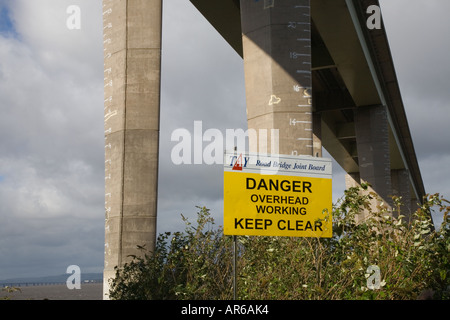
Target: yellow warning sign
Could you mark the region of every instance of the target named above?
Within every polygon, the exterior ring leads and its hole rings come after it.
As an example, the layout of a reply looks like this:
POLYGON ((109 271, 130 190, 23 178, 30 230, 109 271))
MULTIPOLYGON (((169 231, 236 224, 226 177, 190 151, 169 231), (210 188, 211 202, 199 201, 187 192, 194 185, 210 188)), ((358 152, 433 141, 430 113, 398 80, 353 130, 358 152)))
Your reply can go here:
MULTIPOLYGON (((250 161, 253 155, 245 155, 238 171, 232 160, 225 164, 224 181, 224 233, 228 235, 292 236, 297 237, 332 237, 332 220, 331 216, 332 204, 331 160, 325 159, 320 163, 318 158, 309 158, 305 160, 314 160, 311 170, 316 172, 300 172, 279 168, 280 158, 250 161), (265 174, 258 173, 258 163, 264 166, 265 174), (278 169, 270 173, 270 168, 278 169), (274 162, 279 165, 273 167, 274 162)), ((296 157, 281 160, 285 164, 285 168, 303 167, 303 171, 309 168, 310 163, 296 157)), ((234 155, 236 161, 240 158, 234 155)))

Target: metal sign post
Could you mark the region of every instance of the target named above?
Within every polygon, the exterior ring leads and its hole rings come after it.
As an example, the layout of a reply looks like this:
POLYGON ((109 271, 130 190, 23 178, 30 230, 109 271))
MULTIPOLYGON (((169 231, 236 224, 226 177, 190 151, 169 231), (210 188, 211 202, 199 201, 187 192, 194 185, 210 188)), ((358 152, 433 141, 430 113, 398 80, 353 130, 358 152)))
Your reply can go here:
POLYGON ((237 300, 237 293, 236 295, 237 289, 237 236, 235 235, 233 235, 233 300, 237 300))

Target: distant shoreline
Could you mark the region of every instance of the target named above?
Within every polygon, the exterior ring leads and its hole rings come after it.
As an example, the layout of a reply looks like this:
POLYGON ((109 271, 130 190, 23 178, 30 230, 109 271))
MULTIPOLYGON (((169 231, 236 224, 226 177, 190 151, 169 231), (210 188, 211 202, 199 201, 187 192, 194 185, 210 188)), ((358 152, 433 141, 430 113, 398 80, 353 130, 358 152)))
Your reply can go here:
POLYGON ((81 283, 81 289, 68 289, 66 284, 55 284, 17 287, 20 290, 10 293, 0 290, 0 300, 73 300, 103 300, 103 284, 100 282, 90 282, 86 283, 81 283))
MULTIPOLYGON (((14 287, 40 286, 45 285, 50 285, 65 284, 70 274, 61 274, 59 275, 49 276, 31 277, 11 278, 0 280, 0 288, 7 286, 14 287)), ((81 273, 81 283, 103 283, 103 273, 81 273)))
MULTIPOLYGON (((40 281, 38 282, 1 282, 0 284, 0 288, 11 287, 29 287, 40 286, 59 285, 66 285, 66 282, 58 281, 54 281, 44 282, 40 281)), ((82 286, 84 284, 101 283, 104 281, 102 280, 86 280, 81 282, 82 286)))

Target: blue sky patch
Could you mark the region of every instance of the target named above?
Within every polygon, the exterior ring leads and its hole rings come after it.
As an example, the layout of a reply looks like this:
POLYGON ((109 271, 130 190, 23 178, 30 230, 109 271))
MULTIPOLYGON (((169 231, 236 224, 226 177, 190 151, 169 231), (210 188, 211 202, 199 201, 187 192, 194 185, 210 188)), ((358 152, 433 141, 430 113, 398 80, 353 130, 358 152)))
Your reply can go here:
POLYGON ((14 35, 16 34, 13 23, 12 22, 10 17, 10 13, 6 5, 1 5, 0 3, 0 34, 5 35, 14 35))

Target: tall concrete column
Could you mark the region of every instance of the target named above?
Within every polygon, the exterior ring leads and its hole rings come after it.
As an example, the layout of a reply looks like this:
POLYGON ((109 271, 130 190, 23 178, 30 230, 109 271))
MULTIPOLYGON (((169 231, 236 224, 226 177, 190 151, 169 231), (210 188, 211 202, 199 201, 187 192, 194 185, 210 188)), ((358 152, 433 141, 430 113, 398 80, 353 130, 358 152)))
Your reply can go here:
POLYGON ((359 173, 361 182, 367 182, 371 184, 372 188, 384 201, 387 205, 392 205, 392 195, 391 178, 388 123, 386 106, 368 106, 358 107, 355 112, 355 121, 356 139, 358 151, 359 173))
POLYGON ((399 169, 395 170, 391 170, 391 179, 393 196, 394 195, 402 198, 401 201, 402 204, 400 210, 401 214, 405 216, 405 221, 410 221, 412 215, 411 210, 411 190, 410 183, 409 174, 408 170, 404 169, 399 169))
POLYGON ((310 0, 286 0, 280 1, 272 0, 240 1, 246 96, 248 125, 249 129, 255 129, 257 134, 261 128, 269 131, 273 129, 279 129, 279 146, 273 150, 269 140, 267 144, 267 150, 258 150, 257 144, 250 145, 250 150, 254 152, 261 152, 300 155, 313 155, 313 128, 311 75, 311 33, 310 0))
POLYGON ((313 113, 313 156, 316 157, 322 157, 322 118, 320 113, 313 113))
MULTIPOLYGON (((354 172, 352 173, 346 173, 345 178, 345 183, 346 189, 357 187, 361 187, 361 181, 359 172, 354 172)), ((366 210, 362 210, 360 213, 355 216, 355 222, 358 224, 364 222, 367 217, 367 213, 366 210)))
POLYGON ((160 77, 161 45, 161 25, 162 7, 161 0, 103 0, 104 37, 105 117, 105 242, 104 293, 109 293, 108 281, 115 276, 114 266, 121 267, 130 259, 129 255, 139 255, 138 245, 153 251, 156 239, 156 221, 159 135, 160 77))

